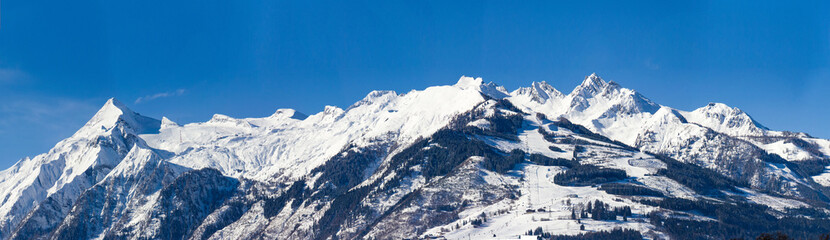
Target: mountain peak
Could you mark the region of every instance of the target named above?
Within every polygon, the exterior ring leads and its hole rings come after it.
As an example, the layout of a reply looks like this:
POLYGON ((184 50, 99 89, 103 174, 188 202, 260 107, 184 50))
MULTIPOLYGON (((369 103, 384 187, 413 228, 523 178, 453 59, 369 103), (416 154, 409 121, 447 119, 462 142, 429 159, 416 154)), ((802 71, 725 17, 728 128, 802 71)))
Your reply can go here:
POLYGON ((594 95, 600 92, 604 88, 609 84, 606 82, 595 73, 591 74, 584 79, 582 83, 573 90, 572 94, 583 95, 594 95))
POLYGON ((113 97, 111 98, 110 98, 106 101, 104 106, 111 106, 116 107, 120 109, 128 109, 122 102, 117 99, 113 97))
POLYGON ((110 128, 114 126, 117 121, 124 115, 132 115, 136 114, 133 112, 122 103, 114 98, 109 98, 105 103, 96 113, 86 125, 87 126, 98 126, 106 128, 110 128))
POLYGON ((348 107, 349 110, 355 108, 366 105, 370 105, 374 103, 385 102, 389 102, 393 99, 398 97, 398 94, 394 91, 384 91, 374 90, 368 94, 361 100, 355 103, 348 107))
POLYGON ((553 88, 552 86, 547 83, 547 82, 543 80, 544 81, 537 82, 535 81, 530 84, 534 87, 547 88, 553 88))
POLYGON ((161 127, 164 128, 177 127, 181 126, 180 125, 166 117, 162 117, 161 123, 161 127))
POLYGON ((122 123, 131 129, 137 134, 152 133, 156 132, 160 129, 161 121, 152 118, 146 117, 134 112, 121 102, 114 98, 110 98, 105 103, 87 123, 76 134, 88 135, 94 132, 107 131, 122 123))
POLYGON ((547 97, 545 98, 556 98, 561 97, 562 94, 556 89, 545 81, 540 81, 542 82, 533 82, 532 85, 533 89, 537 92, 542 93, 547 97))
POLYGON ((518 89, 511 94, 515 96, 518 95, 525 95, 530 97, 534 101, 539 103, 543 103, 551 99, 557 99, 563 97, 562 93, 544 81, 539 82, 532 82, 531 87, 523 87, 518 89))
POLYGON ((582 86, 586 86, 586 87, 590 86, 603 87, 608 84, 604 80, 595 73, 592 73, 584 79, 581 85, 582 86))
POLYGON ((723 103, 710 102, 704 107, 698 108, 700 109, 694 110, 697 112, 711 114, 728 115, 726 116, 735 115, 745 115, 745 113, 741 110, 739 108, 731 107, 723 103))
POLYGON ((473 89, 478 91, 487 96, 499 99, 509 96, 505 88, 496 84, 492 82, 487 83, 483 83, 483 79, 479 77, 475 78, 472 77, 462 76, 457 83, 453 86, 457 87, 461 89, 473 89))
POLYGON ((269 117, 269 118, 282 119, 286 119, 290 118, 292 119, 303 120, 308 117, 308 116, 293 109, 287 108, 281 108, 283 109, 278 109, 275 113, 270 116, 269 117))
POLYGON ((466 76, 462 76, 454 86, 464 89, 474 88, 478 89, 482 84, 483 83, 483 79, 479 77, 480 78, 475 78, 466 76))
POLYGON ((723 103, 719 103, 711 102, 705 106, 694 110, 692 113, 700 115, 702 117, 697 121, 705 121, 711 123, 706 126, 721 126, 715 130, 726 131, 725 129, 730 129, 749 128, 755 130, 759 129, 762 130, 770 130, 758 122, 748 114, 740 109, 735 107, 731 107, 723 103))
POLYGON ((96 114, 95 116, 101 115, 101 117, 114 116, 118 116, 124 114, 133 114, 134 112, 127 107, 121 102, 115 98, 109 98, 96 114))

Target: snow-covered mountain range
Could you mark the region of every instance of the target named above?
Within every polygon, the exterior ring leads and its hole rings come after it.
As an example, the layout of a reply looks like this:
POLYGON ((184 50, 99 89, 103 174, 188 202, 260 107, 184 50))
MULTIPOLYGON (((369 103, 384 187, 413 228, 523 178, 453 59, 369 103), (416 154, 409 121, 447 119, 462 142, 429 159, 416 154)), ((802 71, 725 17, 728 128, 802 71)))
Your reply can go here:
POLYGON ((689 112, 657 104, 637 92, 592 74, 567 95, 543 81, 511 92, 493 83, 483 83, 481 78, 462 77, 455 85, 433 87, 401 94, 390 91, 375 91, 346 109, 328 106, 321 112, 308 116, 291 109, 279 109, 269 117, 240 119, 218 114, 206 122, 181 125, 164 118, 159 120, 137 114, 115 99, 108 100, 86 125, 46 153, 22 160, 0 173, 0 239, 370 239, 435 238, 514 239, 528 234, 561 239, 565 235, 584 238, 625 237, 656 239, 694 239, 752 237, 760 233, 781 231, 804 238, 830 231, 830 141, 801 133, 770 130, 741 110, 715 102, 689 112))

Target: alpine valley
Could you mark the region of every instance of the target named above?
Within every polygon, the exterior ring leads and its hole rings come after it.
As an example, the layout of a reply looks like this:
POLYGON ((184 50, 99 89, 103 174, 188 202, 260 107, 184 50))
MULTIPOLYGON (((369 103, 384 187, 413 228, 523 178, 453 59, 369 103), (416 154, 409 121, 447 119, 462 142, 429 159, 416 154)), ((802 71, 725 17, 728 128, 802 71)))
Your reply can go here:
POLYGON ((543 81, 511 92, 493 83, 483 83, 481 78, 462 77, 455 85, 431 87, 402 94, 390 91, 375 91, 346 109, 328 106, 321 112, 308 116, 291 109, 280 109, 268 117, 238 119, 216 113, 209 121, 181 125, 162 117, 160 121, 134 112, 112 98, 79 130, 46 153, 22 160, 0 173, 0 239, 507 239, 530 238, 553 239, 706 239, 753 238, 760 234, 779 232, 798 238, 815 238, 830 231, 830 141, 801 133, 770 130, 739 109, 715 102, 689 112, 657 104, 637 92, 591 74, 570 93, 563 93, 543 81))

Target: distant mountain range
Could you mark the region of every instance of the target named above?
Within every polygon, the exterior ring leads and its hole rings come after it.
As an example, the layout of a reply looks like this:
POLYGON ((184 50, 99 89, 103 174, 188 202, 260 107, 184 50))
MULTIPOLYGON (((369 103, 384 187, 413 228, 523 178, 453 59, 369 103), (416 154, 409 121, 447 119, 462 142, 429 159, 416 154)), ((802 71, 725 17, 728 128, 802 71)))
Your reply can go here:
POLYGON ((592 74, 567 95, 543 81, 511 92, 493 83, 483 83, 481 78, 462 77, 455 85, 433 87, 401 94, 391 91, 375 91, 346 109, 328 106, 321 112, 308 116, 291 109, 279 109, 269 117, 238 119, 216 113, 208 122, 181 125, 164 118, 160 120, 137 114, 115 99, 108 100, 86 125, 46 153, 22 160, 0 173, 0 239, 400 239, 431 238, 462 239, 514 239, 531 236, 556 239, 722 239, 737 237, 752 238, 766 232, 781 232, 800 239, 830 232, 830 141, 801 133, 770 130, 741 110, 715 102, 689 112, 657 104, 637 92, 592 74))

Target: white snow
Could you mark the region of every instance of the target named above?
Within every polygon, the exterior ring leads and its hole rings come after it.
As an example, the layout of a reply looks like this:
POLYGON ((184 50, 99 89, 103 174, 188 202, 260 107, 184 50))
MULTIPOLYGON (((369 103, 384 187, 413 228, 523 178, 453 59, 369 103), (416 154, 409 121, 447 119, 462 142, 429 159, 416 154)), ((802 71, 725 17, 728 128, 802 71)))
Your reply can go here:
POLYGON ((830 187, 830 166, 827 166, 824 172, 818 175, 812 177, 812 178, 815 182, 824 186, 830 187))
POLYGON ((457 114, 468 111, 484 100, 476 85, 482 80, 463 77, 456 86, 445 86, 431 87, 421 91, 414 91, 401 95, 391 91, 375 91, 359 102, 345 110, 329 106, 322 112, 303 118, 293 118, 295 111, 284 109, 267 118, 236 119, 218 114, 206 123, 193 123, 178 127, 171 126, 163 128, 160 134, 141 135, 150 146, 174 153, 171 162, 194 168, 213 167, 230 176, 269 181, 277 178, 294 179, 305 175, 312 169, 320 165, 350 144, 358 147, 385 142, 407 143, 431 134, 446 125, 457 114))
MULTIPOLYGON (((648 223, 643 217, 655 208, 610 195, 593 187, 570 187, 560 186, 553 183, 553 176, 561 171, 561 167, 549 167, 534 165, 523 165, 520 171, 524 173, 524 181, 520 182, 522 195, 518 200, 506 200, 486 207, 469 209, 459 214, 462 219, 446 225, 430 229, 424 235, 442 236, 448 239, 518 239, 528 231, 541 227, 547 232, 570 235, 592 231, 609 230, 618 227, 633 229, 643 232, 653 230, 654 226, 648 223), (585 227, 585 231, 579 230, 580 226, 576 221, 570 219, 571 209, 595 200, 600 200, 614 207, 631 206, 635 215, 626 222, 620 220, 614 221, 597 221, 589 219, 581 219, 585 227), (476 218, 482 213, 486 213, 488 221, 480 227, 473 227, 469 224, 463 225, 460 229, 445 233, 440 232, 441 228, 448 229, 465 220, 471 220, 476 218), (530 209, 545 209, 545 212, 525 212, 530 209), (508 210, 508 213, 500 215, 496 214, 500 210, 508 210)), ((518 181, 515 177, 512 181, 518 181)))
POLYGON ((773 209, 783 212, 786 212, 787 209, 791 209, 805 207, 810 207, 810 205, 800 201, 771 196, 767 194, 759 193, 750 189, 742 188, 740 189, 748 194, 744 195, 752 202, 768 206, 773 209))

